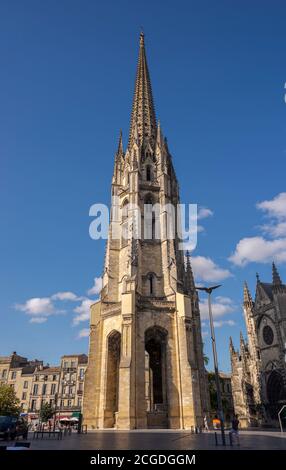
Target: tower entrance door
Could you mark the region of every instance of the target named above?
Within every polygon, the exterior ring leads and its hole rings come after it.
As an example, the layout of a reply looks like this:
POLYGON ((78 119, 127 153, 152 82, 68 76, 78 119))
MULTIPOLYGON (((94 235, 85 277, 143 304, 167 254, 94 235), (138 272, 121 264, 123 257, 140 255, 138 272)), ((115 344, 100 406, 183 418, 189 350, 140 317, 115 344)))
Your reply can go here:
POLYGON ((166 348, 167 332, 161 328, 154 326, 145 331, 145 385, 147 409, 147 423, 149 428, 168 428, 167 384, 166 375, 166 348))

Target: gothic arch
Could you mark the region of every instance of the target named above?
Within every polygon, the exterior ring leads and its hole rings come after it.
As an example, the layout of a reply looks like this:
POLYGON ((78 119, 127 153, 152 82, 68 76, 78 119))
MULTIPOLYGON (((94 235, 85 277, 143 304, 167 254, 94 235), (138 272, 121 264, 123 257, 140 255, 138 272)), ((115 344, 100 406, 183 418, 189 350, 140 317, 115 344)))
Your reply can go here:
POLYGON ((118 410, 119 386, 119 368, 121 353, 121 334, 118 330, 114 330, 110 331, 106 338, 107 342, 106 346, 107 352, 106 366, 105 397, 105 427, 114 427, 116 424, 116 417, 118 410))
POLYGON ((162 427, 167 427, 168 400, 167 399, 167 363, 166 352, 168 332, 163 328, 157 325, 154 325, 145 330, 145 369, 147 372, 145 376, 145 383, 147 391, 146 402, 147 400, 147 409, 149 413, 149 426, 152 427, 154 416, 158 417, 157 413, 160 413, 161 423, 162 427))
POLYGON ((276 369, 272 371, 269 375, 267 382, 267 396, 269 403, 273 405, 286 400, 286 391, 283 382, 283 377, 281 371, 280 371, 276 369))

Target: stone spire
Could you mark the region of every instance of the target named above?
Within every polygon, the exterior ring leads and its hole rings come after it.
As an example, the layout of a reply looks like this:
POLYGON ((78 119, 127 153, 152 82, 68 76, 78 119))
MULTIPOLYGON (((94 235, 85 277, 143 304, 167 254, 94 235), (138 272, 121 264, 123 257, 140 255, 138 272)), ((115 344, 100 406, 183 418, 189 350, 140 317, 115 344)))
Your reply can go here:
POLYGON ((156 121, 150 78, 147 63, 145 50, 144 35, 141 31, 140 38, 140 42, 139 57, 138 61, 134 95, 133 102, 128 147, 130 148, 134 140, 134 134, 136 131, 136 125, 139 139, 139 144, 144 144, 148 142, 152 145, 154 144, 156 137, 156 121))
POLYGON ((232 337, 230 337, 229 340, 229 349, 231 354, 234 354, 235 352, 234 346, 233 343, 232 337))
POLYGON ((253 305, 253 301, 249 290, 246 281, 244 283, 244 306, 251 306, 253 305))
POLYGON ((119 142, 118 145, 117 154, 118 156, 122 156, 124 155, 123 144, 122 134, 122 130, 120 130, 119 142))
POLYGON ((187 284, 187 288, 189 292, 194 293, 195 291, 195 285, 193 273, 190 260, 190 255, 189 251, 186 251, 186 274, 187 284))
POLYGON ((282 286, 281 278, 280 277, 275 264, 273 261, 272 266, 272 280, 273 286, 277 287, 278 286, 282 286))
POLYGON ((240 350, 241 352, 244 351, 245 347, 245 343, 243 335, 241 331, 240 332, 240 350))

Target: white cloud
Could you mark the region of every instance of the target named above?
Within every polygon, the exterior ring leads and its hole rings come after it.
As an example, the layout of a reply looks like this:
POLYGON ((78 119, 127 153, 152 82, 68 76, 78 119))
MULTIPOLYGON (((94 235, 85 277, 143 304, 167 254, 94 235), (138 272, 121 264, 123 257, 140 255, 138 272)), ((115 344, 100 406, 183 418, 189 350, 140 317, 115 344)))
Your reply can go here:
POLYGON ((286 222, 272 223, 271 221, 271 223, 260 226, 260 228, 264 234, 268 234, 269 235, 273 238, 286 237, 286 222))
POLYGON ((284 219, 286 219, 286 192, 284 192, 279 194, 271 200, 266 200, 256 204, 256 207, 266 213, 268 217, 273 218, 275 218, 279 220, 284 219))
POLYGON ((32 317, 29 321, 30 323, 34 323, 41 324, 46 322, 47 321, 47 317, 32 317))
POLYGON ((67 291, 65 292, 59 292, 51 296, 51 299, 55 300, 66 301, 64 300, 75 301, 82 300, 82 297, 78 297, 77 295, 72 292, 67 291))
POLYGON ((102 288, 102 278, 100 277, 95 277, 94 279, 94 283, 93 287, 88 290, 87 293, 89 295, 98 295, 100 292, 102 288))
POLYGON ((15 308, 18 310, 23 311, 28 315, 35 315, 48 316, 56 313, 56 311, 52 302, 50 298, 49 297, 46 297, 42 298, 32 298, 28 300, 23 304, 16 304, 15 308))
POLYGON ((73 318, 73 325, 77 325, 82 322, 85 321, 89 320, 90 316, 90 307, 94 302, 94 300, 86 299, 84 300, 83 300, 79 306, 74 309, 74 312, 78 314, 73 318))
MULTIPOLYGON (((235 311, 236 307, 234 303, 231 299, 227 297, 217 296, 212 301, 212 309, 213 317, 216 318, 232 313, 235 311)), ((207 298, 203 298, 200 302, 200 311, 202 320, 208 320, 209 317, 208 300, 207 298)))
POLYGON ((268 263, 273 260, 277 262, 286 262, 286 192, 284 192, 279 194, 271 200, 266 200, 256 204, 257 209, 262 210, 268 222, 258 227, 263 233, 264 236, 244 237, 237 244, 234 252, 229 258, 230 261, 239 266, 244 266, 251 262, 264 263, 268 263))
POLYGON ((250 237, 241 239, 236 246, 235 251, 229 258, 230 261, 239 266, 246 266, 249 262, 268 263, 273 260, 280 262, 286 262, 286 238, 281 238, 273 240, 267 240, 259 235, 255 237, 250 237))
MULTIPOLYGON (((65 302, 70 301, 79 303, 79 305, 72 310, 77 314, 73 319, 72 325, 77 325, 81 322, 89 320, 89 311, 90 305, 95 301, 83 296, 79 296, 70 291, 60 291, 48 297, 43 297, 41 298, 37 297, 29 299, 24 303, 14 305, 15 309, 23 312, 32 318, 28 321, 31 323, 38 324, 46 322, 49 316, 65 313, 67 312, 59 308, 61 302, 65 302)), ((94 295, 100 293, 102 281, 101 278, 94 278, 94 286, 88 291, 90 295, 94 295)))
POLYGON ((208 217, 213 216, 213 211, 205 207, 202 207, 198 210, 197 217, 198 220, 203 219, 208 217))
POLYGON ((202 331, 202 338, 204 338, 208 336, 209 334, 209 332, 207 331, 202 331))
POLYGON ((201 256, 193 256, 191 260, 195 278, 199 280, 210 282, 216 282, 227 278, 233 276, 229 270, 221 268, 215 264, 213 260, 209 258, 201 256))
POLYGON ((80 330, 78 334, 78 339, 85 338, 85 337, 89 337, 90 332, 89 328, 85 328, 81 330, 80 330))
POLYGON ((217 320, 215 321, 214 322, 214 327, 219 328, 226 325, 229 326, 234 326, 237 324, 232 320, 217 320))

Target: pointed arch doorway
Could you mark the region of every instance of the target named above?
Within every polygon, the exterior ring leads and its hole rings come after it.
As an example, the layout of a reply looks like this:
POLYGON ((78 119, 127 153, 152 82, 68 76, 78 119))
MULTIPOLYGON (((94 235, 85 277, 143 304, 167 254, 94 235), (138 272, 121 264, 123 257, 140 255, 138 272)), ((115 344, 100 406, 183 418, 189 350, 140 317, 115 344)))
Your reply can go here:
POLYGON ((104 428, 112 428, 116 426, 117 415, 118 411, 119 383, 119 369, 121 349, 121 335, 118 331, 114 330, 108 335, 107 340, 107 361, 106 384, 105 404, 104 423, 104 428))
POLYGON ((148 428, 168 428, 168 414, 167 391, 166 358, 167 332, 163 329, 157 326, 153 326, 146 330, 145 335, 145 390, 147 409, 147 424, 148 428))

